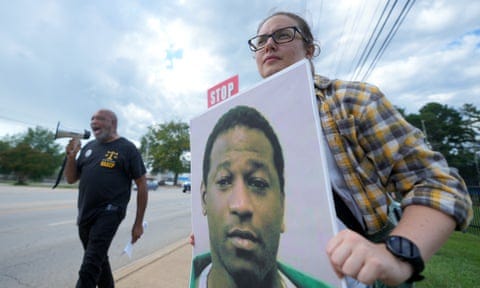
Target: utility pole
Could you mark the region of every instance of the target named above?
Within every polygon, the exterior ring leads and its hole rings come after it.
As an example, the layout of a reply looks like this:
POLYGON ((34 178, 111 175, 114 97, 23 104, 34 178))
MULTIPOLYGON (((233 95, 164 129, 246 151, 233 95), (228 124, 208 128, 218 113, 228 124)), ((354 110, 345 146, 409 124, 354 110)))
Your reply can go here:
POLYGON ((476 168, 478 180, 479 181, 478 184, 480 187, 480 168, 479 161, 480 155, 480 151, 476 151, 474 155, 474 157, 476 168))
POLYGON ((421 120, 422 128, 423 132, 425 136, 425 141, 427 145, 430 149, 432 149, 432 145, 430 143, 428 139, 427 131, 426 129, 425 122, 423 119, 421 120))

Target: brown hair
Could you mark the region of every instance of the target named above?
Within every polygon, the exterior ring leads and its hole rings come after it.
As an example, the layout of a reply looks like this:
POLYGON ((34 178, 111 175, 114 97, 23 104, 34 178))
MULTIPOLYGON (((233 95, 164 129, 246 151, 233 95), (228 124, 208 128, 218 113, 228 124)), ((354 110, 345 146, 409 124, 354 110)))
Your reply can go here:
POLYGON ((315 43, 313 35, 311 31, 311 29, 307 22, 300 16, 294 13, 290 12, 279 11, 272 14, 266 18, 261 22, 260 23, 257 29, 257 34, 266 21, 273 17, 278 16, 285 16, 290 18, 297 22, 298 28, 301 32, 304 38, 304 45, 306 50, 307 50, 312 46, 314 47, 314 51, 313 55, 316 56, 320 53, 320 47, 319 45, 315 43), (314 55, 316 50, 318 50, 318 54, 314 55))

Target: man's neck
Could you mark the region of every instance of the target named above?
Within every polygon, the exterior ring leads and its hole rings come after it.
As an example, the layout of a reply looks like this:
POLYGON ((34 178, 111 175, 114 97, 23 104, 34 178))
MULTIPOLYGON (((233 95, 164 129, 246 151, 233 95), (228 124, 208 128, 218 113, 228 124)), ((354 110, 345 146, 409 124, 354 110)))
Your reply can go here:
POLYGON ((104 140, 105 141, 100 141, 103 143, 109 143, 114 141, 120 138, 121 137, 117 134, 114 134, 112 135, 104 140))
POLYGON ((284 287, 282 283, 283 283, 279 273, 277 269, 268 273, 263 279, 259 279, 252 277, 246 273, 242 273, 237 277, 230 275, 227 271, 223 271, 223 273, 217 273, 221 271, 212 269, 208 275, 207 282, 207 287, 221 287, 244 288, 264 288, 262 287, 280 288, 284 287))

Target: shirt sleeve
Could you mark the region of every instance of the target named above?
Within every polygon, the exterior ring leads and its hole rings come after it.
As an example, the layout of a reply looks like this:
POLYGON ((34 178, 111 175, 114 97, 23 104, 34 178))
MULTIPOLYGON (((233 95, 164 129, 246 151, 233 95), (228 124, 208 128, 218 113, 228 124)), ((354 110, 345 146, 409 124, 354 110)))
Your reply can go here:
POLYGON ((144 162, 142 157, 140 153, 133 143, 131 145, 130 165, 131 169, 132 179, 137 179, 139 178, 146 173, 146 170, 144 162))
POLYGON ((367 157, 371 157, 380 176, 389 191, 395 191, 403 196, 402 203, 403 207, 414 204, 428 206, 441 211, 453 217, 457 224, 457 230, 465 230, 473 216, 472 203, 466 186, 456 169, 448 166, 447 162, 442 154, 432 150, 426 145, 423 133, 419 129, 408 123, 386 98, 379 92, 366 107, 362 114, 361 130, 365 131, 363 138, 359 141, 368 149, 367 157))

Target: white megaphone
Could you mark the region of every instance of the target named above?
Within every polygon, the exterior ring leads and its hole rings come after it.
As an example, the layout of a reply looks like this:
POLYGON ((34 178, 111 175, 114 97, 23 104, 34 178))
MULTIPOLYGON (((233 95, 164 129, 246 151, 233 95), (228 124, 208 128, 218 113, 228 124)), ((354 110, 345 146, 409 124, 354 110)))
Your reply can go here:
POLYGON ((60 122, 58 122, 55 134, 55 139, 62 138, 72 138, 85 139, 89 139, 90 135, 90 132, 86 130, 84 130, 84 132, 71 131, 63 129, 60 126, 60 122))

